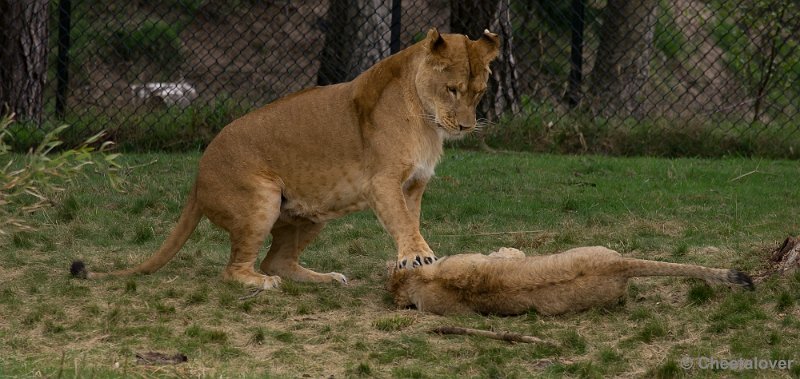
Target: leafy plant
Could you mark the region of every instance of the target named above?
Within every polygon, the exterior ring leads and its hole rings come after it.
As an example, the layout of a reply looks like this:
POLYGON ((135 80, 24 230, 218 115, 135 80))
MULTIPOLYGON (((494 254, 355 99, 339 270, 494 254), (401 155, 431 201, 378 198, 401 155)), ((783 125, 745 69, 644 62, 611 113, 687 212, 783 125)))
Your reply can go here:
POLYGON ((770 111, 780 110, 783 114, 792 114, 796 107, 792 101, 797 95, 796 87, 791 84, 796 83, 800 72, 800 60, 796 53, 800 40, 797 36, 797 31, 800 26, 800 6, 797 2, 772 0, 758 0, 746 2, 733 2, 717 1, 713 5, 720 21, 712 31, 718 45, 726 51, 726 63, 740 78, 752 98, 752 120, 758 120, 765 114, 775 117, 770 111))
POLYGON ((4 234, 11 229, 32 229, 19 217, 23 214, 35 211, 51 204, 50 197, 56 192, 63 191, 66 185, 84 175, 90 166, 97 172, 105 174, 113 186, 118 187, 118 180, 114 173, 120 167, 116 161, 119 154, 106 153, 113 143, 109 141, 101 143, 98 147, 94 147, 103 136, 103 131, 88 138, 76 148, 58 151, 62 143, 58 137, 69 125, 62 125, 47 133, 38 145, 20 158, 13 155, 7 141, 11 136, 8 128, 13 122, 13 114, 0 117, 0 162, 4 162, 0 168, 0 234, 4 234))
POLYGON ((123 60, 132 61, 146 57, 164 65, 172 66, 180 63, 182 59, 181 50, 181 44, 178 28, 162 20, 149 19, 132 28, 126 28, 113 33, 111 41, 111 47, 123 60))
POLYGON ((668 58, 675 58, 686 59, 684 57, 679 56, 687 46, 688 41, 684 36, 682 32, 675 23, 675 17, 669 3, 665 1, 661 1, 656 21, 654 37, 654 43, 657 49, 663 53, 668 58))

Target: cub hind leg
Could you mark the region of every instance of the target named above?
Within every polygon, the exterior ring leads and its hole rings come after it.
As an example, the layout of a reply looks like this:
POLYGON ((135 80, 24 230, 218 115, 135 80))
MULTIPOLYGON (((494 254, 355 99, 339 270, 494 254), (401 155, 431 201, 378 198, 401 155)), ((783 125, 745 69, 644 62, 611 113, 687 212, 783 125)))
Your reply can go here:
POLYGON ((335 272, 325 273, 319 273, 303 267, 299 263, 299 256, 306 247, 320 232, 325 224, 306 221, 295 224, 278 222, 271 231, 273 239, 271 247, 260 265, 261 271, 269 275, 276 275, 286 279, 302 282, 337 282, 346 284, 347 280, 344 275, 335 272))

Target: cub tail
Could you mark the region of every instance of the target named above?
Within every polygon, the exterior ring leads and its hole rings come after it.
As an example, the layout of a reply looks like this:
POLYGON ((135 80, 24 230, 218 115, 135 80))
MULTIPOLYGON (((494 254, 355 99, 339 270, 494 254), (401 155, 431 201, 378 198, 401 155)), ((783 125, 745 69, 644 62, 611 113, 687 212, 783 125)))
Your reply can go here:
POLYGON ((203 215, 198 203, 196 193, 196 186, 194 186, 190 192, 187 202, 180 216, 176 226, 161 246, 158 251, 142 263, 135 267, 128 269, 104 273, 88 271, 84 262, 77 260, 72 262, 70 269, 71 276, 76 278, 93 279, 109 276, 126 276, 139 273, 149 274, 154 272, 161 268, 173 258, 186 242, 199 223, 203 215))
POLYGON ((718 269, 695 265, 672 263, 628 258, 622 259, 623 265, 624 275, 628 277, 649 276, 676 276, 689 277, 701 279, 715 283, 740 286, 748 290, 754 290, 755 288, 751 278, 746 273, 733 269, 718 269))

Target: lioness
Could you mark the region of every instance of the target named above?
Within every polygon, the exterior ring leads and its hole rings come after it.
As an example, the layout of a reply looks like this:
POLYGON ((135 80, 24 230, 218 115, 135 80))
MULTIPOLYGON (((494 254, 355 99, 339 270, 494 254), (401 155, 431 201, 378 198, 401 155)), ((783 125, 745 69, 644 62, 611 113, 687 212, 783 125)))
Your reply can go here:
POLYGON ((350 82, 305 90, 276 101, 237 119, 223 129, 208 146, 200 160, 197 178, 175 228, 157 252, 136 268, 104 274, 86 271, 81 261, 74 262, 71 271, 76 276, 94 277, 154 272, 170 261, 184 244, 203 216, 229 233, 232 253, 222 278, 266 289, 278 286, 282 278, 310 282, 347 282, 341 273, 317 273, 299 265, 299 255, 329 220, 370 207, 396 242, 398 268, 431 264, 437 259, 419 231, 420 205, 422 194, 442 153, 444 139, 462 137, 476 128, 475 108, 486 88, 490 63, 498 55, 499 37, 488 30, 475 42, 463 35, 441 34, 434 28, 430 30, 424 40, 379 62, 350 82), (258 250, 271 232, 273 243, 259 267, 264 274, 254 271, 258 250))
POLYGON ((533 310, 546 316, 585 310, 591 307, 615 304, 625 296, 628 278, 640 276, 683 276, 703 279, 707 281, 737 285, 752 290, 754 286, 749 276, 736 270, 707 268, 700 266, 624 258, 617 252, 603 246, 575 248, 555 255, 525 257, 520 250, 505 248, 488 256, 480 254, 462 254, 445 257, 432 264, 413 270, 397 270, 391 267, 388 287, 399 307, 415 306, 417 309, 438 314, 454 314, 475 312, 485 314, 514 315, 533 310))

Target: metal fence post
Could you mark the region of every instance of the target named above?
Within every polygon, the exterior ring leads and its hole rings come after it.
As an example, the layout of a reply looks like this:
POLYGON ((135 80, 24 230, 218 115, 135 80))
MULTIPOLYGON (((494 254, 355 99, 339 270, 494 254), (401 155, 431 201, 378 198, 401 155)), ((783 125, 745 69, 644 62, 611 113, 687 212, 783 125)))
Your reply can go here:
POLYGON ((570 108, 575 107, 580 100, 581 94, 582 76, 584 28, 585 0, 572 0, 572 12, 571 28, 572 32, 570 62, 571 69, 568 81, 568 88, 566 94, 566 100, 570 108))
POLYGON ((391 54, 395 54, 401 50, 401 43, 400 39, 401 29, 402 24, 401 23, 401 0, 392 0, 391 17, 391 26, 390 24, 391 33, 390 48, 391 54))
POLYGON ((60 0, 59 5, 59 23, 57 72, 56 76, 57 86, 55 108, 55 113, 58 118, 63 119, 66 106, 66 98, 68 89, 69 75, 69 54, 70 42, 71 20, 71 0, 60 0))

